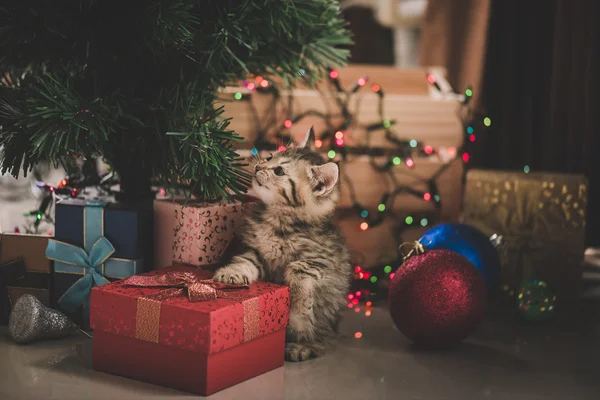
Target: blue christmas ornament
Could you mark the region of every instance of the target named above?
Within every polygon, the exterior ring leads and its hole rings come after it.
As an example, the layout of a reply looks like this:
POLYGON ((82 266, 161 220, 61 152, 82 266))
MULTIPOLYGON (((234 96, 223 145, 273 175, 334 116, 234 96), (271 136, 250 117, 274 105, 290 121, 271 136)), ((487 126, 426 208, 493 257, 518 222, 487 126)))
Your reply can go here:
POLYGON ((427 231, 420 240, 427 250, 442 249, 453 251, 460 254, 466 258, 479 270, 483 277, 489 292, 492 293, 497 287, 500 271, 500 263, 498 253, 486 235, 477 229, 471 226, 463 224, 443 224, 435 227, 427 231))

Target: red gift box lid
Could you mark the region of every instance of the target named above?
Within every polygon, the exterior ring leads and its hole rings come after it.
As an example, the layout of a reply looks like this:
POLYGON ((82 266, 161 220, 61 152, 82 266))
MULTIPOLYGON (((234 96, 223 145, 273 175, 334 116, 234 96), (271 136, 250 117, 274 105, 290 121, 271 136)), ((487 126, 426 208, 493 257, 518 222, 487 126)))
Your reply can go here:
MULTIPOLYGON (((124 279, 110 284, 94 287, 91 293, 90 322, 92 329, 170 346, 175 346, 185 350, 214 354, 256 338, 285 328, 288 324, 290 302, 289 287, 263 282, 253 282, 248 289, 235 290, 236 299, 220 298, 213 300, 190 302, 187 296, 182 295, 162 301, 152 299, 151 295, 165 290, 165 288, 127 286, 124 279)), ((143 274, 147 276, 166 274, 172 272, 192 272, 202 279, 208 279, 212 276, 211 272, 192 267, 178 265, 143 274)))

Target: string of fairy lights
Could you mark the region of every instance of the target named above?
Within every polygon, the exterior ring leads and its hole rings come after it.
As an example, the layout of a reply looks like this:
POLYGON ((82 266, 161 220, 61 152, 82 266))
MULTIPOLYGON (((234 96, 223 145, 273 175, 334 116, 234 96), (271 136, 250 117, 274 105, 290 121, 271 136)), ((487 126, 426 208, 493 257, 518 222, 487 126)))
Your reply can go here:
MULTIPOLYGON (((329 82, 337 94, 335 101, 339 110, 335 113, 328 113, 312 109, 293 115, 293 95, 290 91, 288 102, 289 114, 282 124, 275 116, 275 107, 282 94, 276 84, 259 76, 241 83, 250 93, 235 92, 234 99, 249 101, 257 134, 252 150, 253 156, 264 150, 285 151, 285 143, 291 142, 289 131, 292 126, 307 117, 316 117, 321 119, 326 127, 315 142, 315 146, 325 153, 329 159, 344 162, 352 155, 368 155, 371 167, 376 171, 386 175, 393 185, 393 189, 382 194, 377 206, 377 210, 370 210, 360 202, 351 179, 342 170, 342 178, 348 189, 353 210, 361 217, 359 228, 365 230, 379 225, 394 211, 392 206, 399 195, 406 194, 414 196, 432 204, 434 210, 439 211, 442 207, 442 199, 439 193, 437 179, 451 166, 451 162, 442 163, 440 167, 424 184, 425 190, 419 190, 410 185, 399 184, 397 167, 403 164, 412 169, 416 168, 418 158, 439 156, 439 150, 418 140, 400 138, 394 130, 397 121, 387 119, 384 114, 384 103, 385 95, 382 87, 374 82, 370 89, 377 95, 378 103, 377 107, 379 122, 360 127, 367 131, 367 141, 365 147, 348 147, 345 142, 346 131, 356 123, 355 116, 359 113, 357 108, 353 113, 348 109, 354 95, 367 86, 368 76, 362 76, 348 90, 344 90, 339 80, 339 72, 332 69, 329 73, 329 82), (250 100, 254 91, 272 94, 272 99, 266 115, 262 120, 250 100), (394 145, 392 156, 384 149, 371 146, 370 137, 375 131, 383 131, 387 141, 394 145), (279 143, 270 142, 265 135, 275 129, 279 143)), ((460 157, 466 165, 471 158, 466 148, 475 140, 475 115, 468 107, 473 95, 471 87, 465 90, 458 113, 459 119, 463 125, 464 139, 460 149, 450 149, 451 156, 460 157)), ((411 214, 403 218, 403 224, 408 227, 416 225, 427 226, 430 222, 427 217, 417 218, 411 214)), ((441 88, 433 74, 427 74, 427 81, 440 92, 441 88)), ((491 119, 486 117, 480 120, 480 125, 488 128, 491 124, 491 119)))
MULTIPOLYGON (((56 185, 52 185, 44 182, 35 182, 36 188, 41 191, 41 199, 38 208, 27 212, 23 215, 32 220, 24 226, 24 233, 29 234, 39 234, 41 224, 46 223, 50 225, 54 225, 54 221, 52 215, 52 211, 56 202, 60 199, 73 198, 77 198, 81 196, 87 188, 94 188, 101 194, 108 194, 112 193, 110 187, 118 183, 115 176, 114 172, 109 172, 101 175, 83 176, 70 175, 64 178, 56 185)), ((14 233, 22 233, 20 228, 17 225, 14 229, 14 233)), ((51 231, 45 233, 52 235, 51 231)))
MULTIPOLYGON (((259 76, 241 83, 250 93, 236 92, 234 99, 248 101, 251 107, 257 138, 253 144, 252 154, 256 156, 261 151, 285 151, 285 143, 291 143, 289 129, 306 117, 319 117, 324 123, 325 129, 314 143, 330 160, 346 162, 351 155, 368 155, 371 168, 387 177, 393 184, 393 189, 382 194, 376 210, 368 210, 359 200, 351 178, 342 172, 342 178, 348 189, 353 212, 360 216, 360 229, 364 231, 379 225, 389 216, 393 214, 393 205, 398 195, 407 194, 432 204, 433 212, 413 213, 404 216, 399 225, 398 239, 402 242, 401 235, 403 230, 416 225, 426 227, 440 214, 443 200, 439 193, 437 181, 458 158, 465 164, 465 174, 470 160, 469 147, 476 139, 477 132, 491 126, 491 118, 477 114, 469 106, 474 93, 471 87, 466 88, 462 97, 452 93, 459 103, 458 118, 462 125, 463 139, 460 147, 446 150, 452 160, 443 164, 421 185, 426 191, 398 183, 398 167, 403 164, 411 170, 417 167, 420 159, 428 157, 441 157, 440 150, 413 138, 400 138, 394 129, 398 126, 396 122, 385 117, 384 112, 385 93, 380 85, 373 83, 369 87, 377 96, 378 122, 360 127, 367 131, 366 147, 346 146, 346 131, 354 124, 358 125, 355 116, 359 114, 360 101, 352 114, 349 107, 354 95, 368 86, 368 76, 362 76, 347 90, 343 89, 339 79, 339 72, 331 69, 328 81, 337 94, 335 100, 338 110, 335 114, 312 109, 293 115, 293 93, 288 94, 288 114, 282 124, 276 117, 276 104, 281 98, 281 92, 276 84, 259 76), (267 115, 261 119, 251 100, 253 91, 272 95, 267 115), (392 152, 371 145, 370 135, 378 131, 383 131, 385 139, 392 144, 392 152), (268 138, 267 134, 276 131, 277 144, 268 138)), ((378 266, 367 270, 357 265, 355 269, 353 292, 348 295, 348 307, 360 312, 359 301, 367 307, 365 315, 370 315, 371 302, 392 277, 400 262, 378 266)), ((426 78, 429 84, 442 94, 442 89, 434 75, 427 73, 426 78)))

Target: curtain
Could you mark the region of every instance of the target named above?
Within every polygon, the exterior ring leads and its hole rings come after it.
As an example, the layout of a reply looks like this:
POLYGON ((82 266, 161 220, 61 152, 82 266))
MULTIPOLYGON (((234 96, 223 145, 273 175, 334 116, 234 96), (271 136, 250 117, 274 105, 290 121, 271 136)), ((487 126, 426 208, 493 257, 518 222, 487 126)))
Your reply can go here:
POLYGON ((473 88, 474 96, 472 100, 475 104, 479 98, 481 80, 483 67, 490 7, 490 0, 429 0, 423 21, 421 25, 420 64, 424 66, 444 66, 447 70, 447 78, 449 82, 456 91, 462 91, 470 84, 473 88))
POLYGON ((394 44, 393 32, 390 28, 381 26, 375 17, 373 10, 369 8, 358 6, 352 6, 342 10, 344 19, 348 22, 348 27, 352 34, 354 43, 350 46, 351 56, 350 63, 369 64, 394 65, 394 44))
POLYGON ((491 168, 521 170, 527 165, 532 171, 549 171, 585 174, 589 180, 587 245, 600 245, 600 109, 593 97, 600 92, 600 45, 599 40, 600 0, 566 0, 524 1, 506 0, 492 2, 490 16, 487 53, 485 62, 481 103, 485 106, 492 119, 491 129, 484 137, 478 136, 477 149, 473 152, 475 165, 491 168))

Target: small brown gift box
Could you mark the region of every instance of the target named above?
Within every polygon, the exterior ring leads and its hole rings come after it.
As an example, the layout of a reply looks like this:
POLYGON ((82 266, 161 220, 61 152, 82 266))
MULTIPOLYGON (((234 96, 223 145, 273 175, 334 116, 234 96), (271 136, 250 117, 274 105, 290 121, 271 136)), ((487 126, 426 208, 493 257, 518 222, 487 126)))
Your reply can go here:
POLYGON ((50 293, 52 262, 46 258, 45 253, 48 242, 49 236, 17 234, 8 234, 2 233, 0 237, 0 324, 6 324, 11 307, 22 294, 30 294, 36 296, 45 306, 50 306, 50 293))
POLYGON ((581 175, 549 173, 521 173, 501 171, 471 170, 467 175, 464 202, 464 222, 480 229, 487 235, 500 235, 501 276, 502 282, 512 288, 518 289, 523 280, 534 279, 544 280, 556 291, 558 304, 569 304, 578 299, 581 286, 587 200, 587 179, 581 175))

